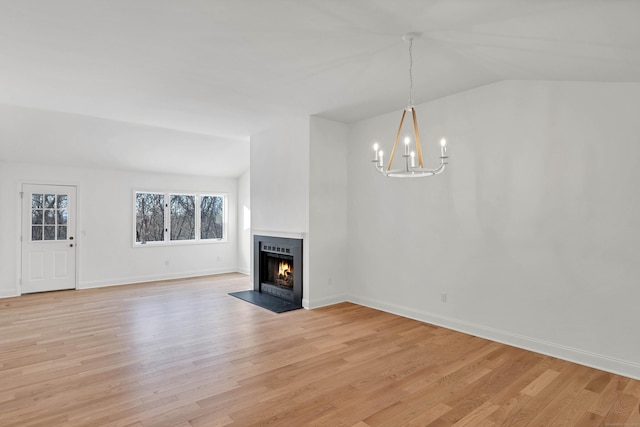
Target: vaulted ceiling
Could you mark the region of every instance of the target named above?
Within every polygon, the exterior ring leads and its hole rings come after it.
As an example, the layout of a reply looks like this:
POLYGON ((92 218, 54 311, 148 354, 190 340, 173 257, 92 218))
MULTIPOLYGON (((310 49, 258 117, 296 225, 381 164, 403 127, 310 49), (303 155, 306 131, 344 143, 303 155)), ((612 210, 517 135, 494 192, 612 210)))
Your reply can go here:
POLYGON ((349 122, 405 107, 408 99, 408 48, 400 37, 409 31, 422 34, 414 43, 414 100, 419 103, 501 80, 522 79, 640 82, 640 0, 167 0, 0 0, 0 104, 99 118, 213 137, 230 143, 247 140, 250 135, 289 115, 318 115, 338 121, 349 122))

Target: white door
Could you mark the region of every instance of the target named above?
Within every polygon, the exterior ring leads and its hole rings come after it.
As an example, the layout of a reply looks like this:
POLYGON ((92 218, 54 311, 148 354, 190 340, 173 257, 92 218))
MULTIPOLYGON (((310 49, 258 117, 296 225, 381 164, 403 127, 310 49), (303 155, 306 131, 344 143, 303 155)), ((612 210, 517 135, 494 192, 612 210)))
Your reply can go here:
POLYGON ((76 261, 75 218, 76 186, 61 186, 24 184, 22 200, 22 293, 29 293, 76 288, 76 261))

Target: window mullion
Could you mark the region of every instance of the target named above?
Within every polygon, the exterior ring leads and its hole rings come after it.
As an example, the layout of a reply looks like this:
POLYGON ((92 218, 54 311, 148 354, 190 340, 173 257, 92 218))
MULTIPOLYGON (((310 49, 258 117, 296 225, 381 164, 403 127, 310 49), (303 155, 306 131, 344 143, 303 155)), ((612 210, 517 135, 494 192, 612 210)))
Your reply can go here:
POLYGON ((170 240, 171 227, 170 218, 170 211, 169 207, 170 197, 170 193, 166 193, 165 196, 165 208, 164 213, 165 211, 164 217, 165 231, 164 238, 164 242, 169 242, 170 240))
POLYGON ((200 216, 200 202, 201 196, 196 194, 195 197, 195 239, 196 241, 200 241, 201 234, 200 231, 201 224, 200 223, 201 219, 200 216))

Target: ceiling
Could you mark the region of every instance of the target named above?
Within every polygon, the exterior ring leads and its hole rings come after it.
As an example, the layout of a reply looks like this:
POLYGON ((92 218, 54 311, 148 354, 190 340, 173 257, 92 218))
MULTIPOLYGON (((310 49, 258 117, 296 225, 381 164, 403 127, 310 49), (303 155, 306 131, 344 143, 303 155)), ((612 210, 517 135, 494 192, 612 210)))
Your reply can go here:
MULTIPOLYGON (((203 135, 221 143, 248 145, 248 137, 284 117, 316 115, 348 123, 405 107, 408 101, 408 46, 400 37, 409 31, 422 33, 414 43, 414 99, 416 104, 501 80, 522 79, 640 82, 640 0, 179 0, 0 0, 0 105, 110 120, 114 127, 134 125, 180 131, 200 141, 203 135)), ((7 158, 12 153, 6 143, 0 146, 7 158)))

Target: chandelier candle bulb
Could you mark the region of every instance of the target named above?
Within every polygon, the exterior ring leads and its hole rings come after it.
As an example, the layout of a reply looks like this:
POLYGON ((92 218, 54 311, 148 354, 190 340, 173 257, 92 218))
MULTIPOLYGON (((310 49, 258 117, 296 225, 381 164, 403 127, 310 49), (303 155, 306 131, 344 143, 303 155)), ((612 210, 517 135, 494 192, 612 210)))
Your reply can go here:
POLYGON ((410 154, 411 160, 411 167, 414 168, 415 168, 415 152, 413 151, 412 150, 410 154))
POLYGON ((383 157, 383 152, 381 149, 378 153, 379 162, 379 166, 382 167, 383 167, 383 162, 384 164, 383 157))
POLYGON ((404 153, 405 155, 409 155, 409 149, 410 139, 409 137, 405 137, 404 142, 404 153))
POLYGON ((379 145, 378 143, 374 143, 373 147, 374 151, 374 161, 377 162, 378 162, 378 155, 379 145))

